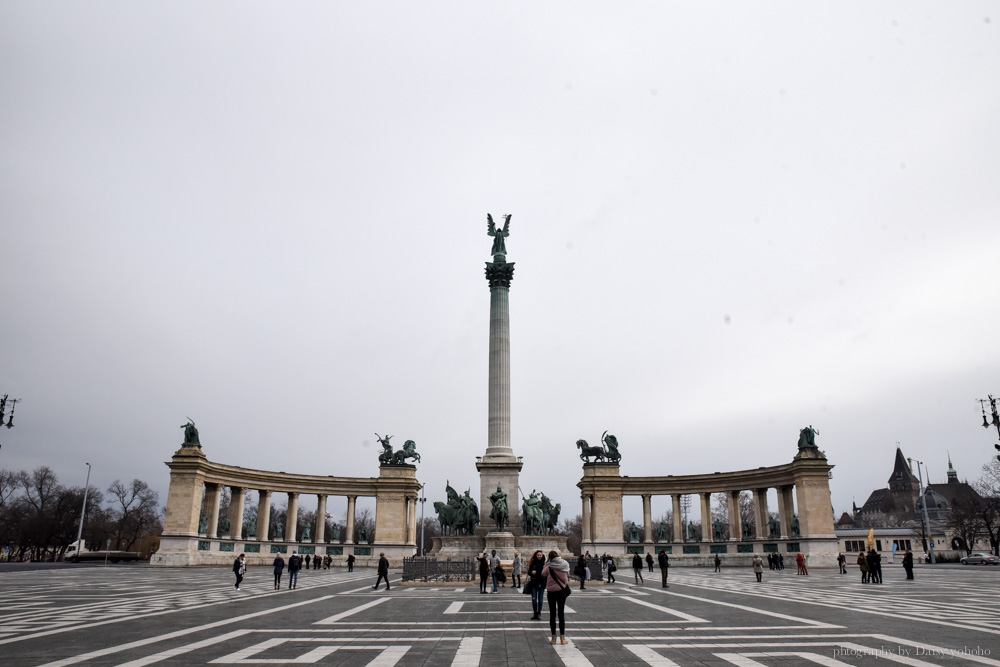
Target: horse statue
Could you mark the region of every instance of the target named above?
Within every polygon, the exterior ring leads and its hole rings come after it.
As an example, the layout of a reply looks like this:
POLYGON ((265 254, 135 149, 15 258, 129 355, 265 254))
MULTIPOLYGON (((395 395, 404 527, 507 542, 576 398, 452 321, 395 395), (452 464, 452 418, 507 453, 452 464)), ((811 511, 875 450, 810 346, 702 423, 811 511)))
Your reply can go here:
POLYGON ((547 534, 552 535, 556 534, 558 523, 559 515, 561 511, 561 503, 556 503, 552 509, 550 516, 546 524, 547 534))
POLYGON ((451 487, 449 482, 446 481, 446 486, 447 502, 435 502, 434 507, 441 525, 442 533, 446 535, 457 530, 457 522, 461 508, 461 504, 460 499, 456 491, 451 487))
POLYGON ((617 463, 621 461, 621 456, 618 450, 618 441, 614 435, 609 435, 606 430, 602 436, 602 443, 606 446, 607 450, 606 456, 610 463, 617 463))
POLYGON ((588 459, 588 457, 596 457, 594 462, 603 461, 606 459, 606 453, 604 448, 599 446, 595 447, 589 446, 586 440, 580 439, 576 441, 576 445, 580 450, 580 458, 586 463, 592 463, 588 459))
POLYGON ((533 490, 529 497, 525 499, 522 504, 522 524, 526 535, 542 535, 545 527, 544 516, 542 505, 542 501, 539 497, 537 492, 533 490))
POLYGON ((420 460, 420 455, 416 451, 415 441, 410 440, 405 441, 403 449, 396 451, 391 460, 391 465, 402 465, 406 464, 406 459, 413 459, 419 462, 420 460))
POLYGON ((470 494, 470 490, 468 488, 463 496, 458 499, 460 509, 458 517, 458 528, 460 534, 467 534, 471 535, 475 533, 476 528, 480 522, 479 509, 477 504, 470 494))
POLYGON ((388 435, 383 438, 376 431, 375 435, 377 436, 378 442, 383 446, 383 451, 379 454, 378 458, 380 465, 388 465, 391 463, 393 456, 393 451, 390 442, 392 435, 388 435))

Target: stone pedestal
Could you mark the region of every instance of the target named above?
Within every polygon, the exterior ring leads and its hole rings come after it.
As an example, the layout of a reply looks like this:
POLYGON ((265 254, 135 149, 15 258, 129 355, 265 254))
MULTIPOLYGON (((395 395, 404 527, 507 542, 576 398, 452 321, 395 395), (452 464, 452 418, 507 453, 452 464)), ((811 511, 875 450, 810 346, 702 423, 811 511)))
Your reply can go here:
POLYGON ((480 496, 478 500, 480 512, 480 524, 476 534, 484 535, 497 529, 496 523, 490 516, 492 504, 488 497, 496 491, 498 485, 507 494, 509 525, 504 529, 516 535, 523 534, 520 515, 519 475, 523 464, 514 458, 502 458, 498 460, 488 460, 485 456, 475 464, 481 479, 480 496))

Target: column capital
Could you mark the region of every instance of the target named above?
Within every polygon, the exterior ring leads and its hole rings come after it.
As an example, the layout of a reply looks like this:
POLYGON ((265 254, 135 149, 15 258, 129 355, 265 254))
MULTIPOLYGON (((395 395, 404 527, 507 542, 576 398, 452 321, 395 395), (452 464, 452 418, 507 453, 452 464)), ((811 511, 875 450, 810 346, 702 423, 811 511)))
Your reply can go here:
POLYGON ((513 277, 514 269, 514 263, 500 262, 495 261, 491 263, 486 263, 485 273, 491 289, 499 287, 505 288, 509 288, 513 277))

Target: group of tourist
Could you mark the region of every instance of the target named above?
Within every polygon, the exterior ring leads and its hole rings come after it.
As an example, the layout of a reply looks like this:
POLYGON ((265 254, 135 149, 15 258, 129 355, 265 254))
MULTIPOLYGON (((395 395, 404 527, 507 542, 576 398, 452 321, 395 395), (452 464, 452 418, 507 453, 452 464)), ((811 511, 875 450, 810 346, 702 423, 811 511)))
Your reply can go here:
MULTIPOLYGON (((882 583, 882 576, 881 555, 873 548, 868 553, 860 552, 857 559, 857 563, 861 572, 862 579, 862 583, 882 583)), ((908 571, 908 578, 912 578, 912 572, 908 571)))

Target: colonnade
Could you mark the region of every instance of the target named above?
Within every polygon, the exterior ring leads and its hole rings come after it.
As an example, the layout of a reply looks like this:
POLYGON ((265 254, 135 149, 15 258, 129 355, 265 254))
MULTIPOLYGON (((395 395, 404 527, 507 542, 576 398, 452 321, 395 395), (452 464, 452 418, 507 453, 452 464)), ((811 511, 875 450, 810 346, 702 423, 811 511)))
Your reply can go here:
MULTIPOLYGON (((210 462, 200 447, 184 445, 167 464, 171 473, 161 546, 153 563, 171 565, 202 564, 223 558, 223 554, 241 548, 264 559, 267 552, 252 545, 264 542, 318 545, 326 544, 326 510, 329 496, 344 496, 347 500, 347 519, 344 540, 335 546, 347 546, 333 553, 345 556, 349 553, 371 556, 370 551, 353 544, 357 497, 375 497, 374 546, 393 561, 413 555, 416 546, 417 504, 420 488, 415 467, 407 465, 381 466, 377 478, 358 478, 294 474, 256 470, 210 462), (302 495, 317 497, 316 521, 308 543, 297 532, 299 502, 302 495), (287 496, 287 511, 282 535, 269 539, 271 506, 277 493, 287 496), (254 538, 244 535, 243 519, 246 490, 258 491, 257 522, 254 538), (219 535, 220 503, 224 486, 231 492, 228 535, 219 535), (203 510, 206 521, 204 531, 199 530, 203 510)), ((270 551, 281 554, 285 546, 271 546, 270 551)))
MULTIPOLYGON (((304 494, 295 491, 277 492, 266 489, 251 489, 247 487, 229 486, 231 498, 228 515, 229 529, 228 534, 220 534, 218 529, 222 491, 225 484, 205 482, 204 513, 208 521, 204 535, 209 539, 225 537, 235 541, 243 540, 263 542, 278 541, 322 544, 326 542, 326 511, 329 494, 317 494, 317 507, 315 523, 309 540, 304 540, 297 534, 299 497, 304 494), (283 535, 269 539, 272 497, 276 493, 284 493, 287 497, 287 509, 283 535), (258 494, 257 524, 254 537, 244 536, 243 518, 245 509, 245 494, 247 490, 256 490, 258 494)), ((406 507, 405 543, 416 544, 416 496, 404 496, 406 507)), ((347 516, 344 539, 338 543, 353 544, 357 495, 347 495, 347 516)))
MULTIPOLYGON (((824 552, 837 548, 833 514, 829 488, 829 476, 833 467, 820 450, 809 448, 798 453, 789 464, 739 471, 698 475, 643 477, 621 476, 618 464, 585 463, 580 484, 582 504, 582 540, 584 549, 597 552, 626 553, 627 543, 623 536, 623 517, 622 500, 625 495, 642 497, 643 521, 642 544, 655 544, 652 516, 652 497, 670 495, 672 504, 672 538, 666 545, 689 543, 684 548, 684 554, 705 553, 700 546, 714 543, 711 516, 711 496, 720 493, 725 493, 729 520, 729 542, 768 542, 763 550, 776 550, 778 541, 784 541, 788 550, 824 552), (702 527, 701 539, 689 539, 682 521, 682 499, 686 496, 696 496, 701 507, 702 527), (753 536, 744 536, 739 501, 742 491, 751 491, 754 499, 753 536), (772 488, 777 490, 777 535, 771 532, 768 492, 772 488), (793 519, 797 515, 798 531, 793 530, 793 519)), ((727 552, 720 545, 719 552, 727 552)))

